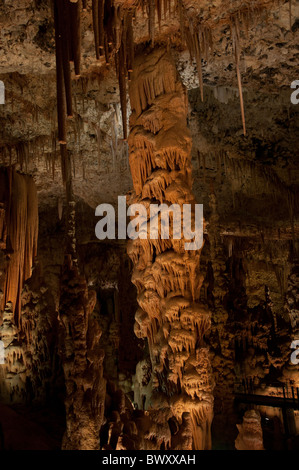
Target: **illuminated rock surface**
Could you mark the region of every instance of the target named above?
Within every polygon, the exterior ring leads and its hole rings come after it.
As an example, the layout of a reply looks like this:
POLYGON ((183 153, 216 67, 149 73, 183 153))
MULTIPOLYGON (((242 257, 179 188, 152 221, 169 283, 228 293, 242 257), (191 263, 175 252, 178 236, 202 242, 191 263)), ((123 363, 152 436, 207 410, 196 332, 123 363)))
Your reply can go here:
POLYGON ((279 407, 255 405, 261 417, 243 415, 251 405, 234 401, 242 393, 292 400, 299 386, 299 373, 290 344, 298 341, 298 106, 291 103, 291 83, 298 78, 298 2, 277 0, 234 1, 228 0, 94 1, 7 0, 0 5, 1 44, 0 77, 5 86, 5 105, 0 105, 0 340, 4 344, 5 364, 0 366, 0 421, 6 449, 177 449, 236 448, 292 449, 298 447, 298 409, 284 415, 279 407), (158 238, 153 240, 97 240, 94 231, 97 220, 93 212, 100 203, 110 203, 116 208, 119 195, 127 195, 127 203, 140 202, 149 213, 149 204, 203 203, 205 224, 203 248, 193 252, 184 250, 184 240, 158 238), (57 8, 55 43, 54 2, 57 8))

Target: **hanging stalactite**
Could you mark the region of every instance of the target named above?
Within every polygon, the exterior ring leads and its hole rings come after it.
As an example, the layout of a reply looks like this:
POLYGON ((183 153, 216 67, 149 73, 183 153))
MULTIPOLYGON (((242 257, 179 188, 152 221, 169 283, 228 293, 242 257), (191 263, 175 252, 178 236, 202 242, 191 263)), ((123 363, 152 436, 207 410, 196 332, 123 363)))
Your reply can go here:
POLYGON ((73 117, 72 96, 71 76, 70 63, 70 53, 72 52, 72 48, 69 47, 69 41, 71 32, 70 15, 70 10, 68 2, 63 1, 60 5, 61 10, 58 13, 58 28, 61 35, 62 57, 63 68, 63 72, 65 91, 67 114, 68 117, 73 117), (64 27, 64 23, 66 23, 65 29, 64 27))
POLYGON ((20 322, 21 304, 21 296, 24 283, 31 275, 33 263, 37 253, 38 225, 38 212, 37 191, 33 180, 30 176, 19 174, 10 167, 0 169, 0 201, 1 205, 4 209, 5 218, 1 217, 0 225, 2 226, 2 242, 6 255, 7 262, 5 270, 5 278, 4 295, 1 310, 3 310, 8 302, 11 302, 17 326, 20 322))
MULTIPOLYGON (((208 309, 200 300, 202 280, 200 273, 200 249, 191 252, 185 249, 183 237, 179 239, 174 237, 176 223, 173 219, 172 235, 166 239, 162 235, 162 224, 157 228, 158 236, 154 239, 148 234, 147 238, 130 241, 127 251, 134 265, 132 280, 137 289, 137 299, 139 306, 135 316, 135 334, 140 338, 147 338, 152 366, 152 386, 154 393, 149 399, 159 419, 167 421, 167 416, 174 415, 180 422, 184 413, 188 413, 192 422, 191 443, 194 449, 207 449, 211 448, 210 427, 213 411, 213 384, 207 348, 201 347, 203 337, 210 325, 210 315, 208 309)), ((152 201, 166 204, 195 202, 191 190, 191 139, 187 125, 187 103, 185 90, 180 82, 170 53, 160 47, 136 58, 130 88, 130 98, 132 110, 129 143, 129 158, 134 188, 131 201, 147 206, 152 201)))
POLYGON ((60 20, 62 13, 61 8, 60 10, 61 4, 58 0, 54 0, 54 11, 55 33, 56 55, 56 77, 57 99, 57 106, 58 128, 58 139, 60 144, 65 146, 66 142, 66 108, 65 87, 64 78, 62 44, 63 42, 63 38, 61 28, 61 20, 60 20))
POLYGON ((112 52, 115 56, 115 65, 119 83, 120 100, 121 104, 123 121, 123 134, 125 141, 127 138, 127 92, 126 79, 129 78, 133 70, 134 52, 133 19, 136 8, 124 9, 120 6, 116 6, 112 0, 93 0, 92 5, 93 26, 95 43, 96 57, 99 60, 101 56, 105 55, 106 65, 110 65, 112 52))
POLYGON ((155 0, 148 0, 148 19, 149 35, 151 42, 152 46, 154 45, 155 37, 155 15, 156 5, 155 0))
POLYGON ((94 39, 96 55, 96 59, 99 60, 100 56, 99 51, 99 0, 92 0, 92 9, 93 23, 94 39))
POLYGON ((81 0, 79 0, 75 3, 71 2, 69 7, 70 11, 71 34, 71 38, 72 48, 74 55, 74 68, 76 77, 79 77, 81 73, 81 15, 82 5, 81 0))
POLYGON ((246 136, 246 125, 245 118, 244 103, 243 96, 242 81, 240 69, 240 36, 239 21, 237 16, 233 16, 231 22, 231 30, 233 43, 233 47, 236 65, 237 76, 239 93, 240 100, 241 114, 242 118, 243 132, 244 136, 246 136))

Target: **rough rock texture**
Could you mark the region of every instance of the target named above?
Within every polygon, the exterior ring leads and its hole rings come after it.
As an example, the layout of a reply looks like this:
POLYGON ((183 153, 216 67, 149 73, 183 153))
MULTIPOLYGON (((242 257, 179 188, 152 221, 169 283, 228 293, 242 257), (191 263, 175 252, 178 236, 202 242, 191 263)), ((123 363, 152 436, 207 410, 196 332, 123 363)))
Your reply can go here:
POLYGON ((4 293, 1 308, 5 308, 7 302, 11 302, 16 324, 19 328, 21 321, 21 293, 25 281, 31 277, 33 262, 37 252, 38 222, 38 215, 37 192, 33 179, 26 175, 20 175, 11 168, 1 169, 0 178, 0 188, 1 212, 0 218, 1 248, 6 254, 7 262, 4 271, 4 284, 3 289, 4 293))
POLYGON ((181 216, 184 203, 194 205, 194 198, 191 191, 191 140, 186 124, 186 97, 170 55, 164 50, 157 50, 135 60, 130 89, 130 97, 132 112, 130 123, 131 127, 129 141, 130 163, 135 193, 130 202, 143 204, 147 213, 147 223, 155 217, 150 213, 149 204, 166 204, 165 213, 172 204, 178 204, 180 220, 172 216, 172 232, 167 240, 161 225, 157 224, 158 232, 155 240, 150 235, 150 224, 144 229, 147 239, 130 240, 128 252, 135 266, 132 279, 137 288, 139 308, 136 314, 135 332, 138 337, 147 338, 151 362, 151 390, 140 397, 139 407, 144 406, 148 409, 161 409, 161 422, 173 416, 181 422, 183 413, 190 413, 192 427, 193 445, 195 449, 209 449, 211 445, 210 427, 212 419, 213 383, 208 353, 203 338, 210 325, 210 313, 206 306, 199 300, 202 280, 199 267, 201 246, 194 250, 187 251, 184 246, 188 239, 185 235, 178 239, 176 232, 181 229, 181 216))

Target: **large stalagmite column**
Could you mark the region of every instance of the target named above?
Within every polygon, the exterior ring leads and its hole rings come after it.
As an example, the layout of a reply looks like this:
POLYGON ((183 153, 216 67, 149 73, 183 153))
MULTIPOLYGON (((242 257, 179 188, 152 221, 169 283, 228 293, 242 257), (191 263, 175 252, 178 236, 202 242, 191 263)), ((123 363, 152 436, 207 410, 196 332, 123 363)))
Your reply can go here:
MULTIPOLYGON (((199 299, 203 280, 200 271, 200 250, 186 252, 184 239, 174 239, 172 227, 169 240, 161 238, 161 229, 157 239, 139 239, 129 242, 128 252, 134 264, 132 281, 137 287, 139 308, 136 314, 135 332, 138 337, 147 338, 152 366, 151 385, 151 396, 143 397, 143 402, 156 421, 164 422, 175 416, 179 426, 188 415, 191 422, 190 430, 194 449, 207 449, 211 447, 210 429, 213 413, 213 382, 208 352, 202 337, 210 326, 210 312, 199 299)), ((133 202, 143 204, 149 213, 149 204, 180 204, 191 204, 194 209, 195 202, 191 189, 191 137, 187 125, 187 98, 185 90, 179 79, 170 53, 163 49, 157 49, 136 58, 130 86, 131 111, 129 143, 131 169, 134 187, 133 202)), ((170 446, 176 446, 174 437, 170 446)))
MULTIPOLYGON (((3 311, 7 303, 11 301, 17 327, 21 325, 21 295, 25 280, 30 278, 34 260, 37 254, 38 226, 38 203, 36 186, 31 176, 20 174, 11 167, 0 169, 0 249, 5 251, 7 264, 4 268, 5 276, 4 293, 0 308, 3 311)), ((0 269, 2 272, 2 265, 0 269)))
POLYGON ((0 168, 0 339, 4 344, 5 365, 0 366, 0 393, 2 401, 22 400, 26 384, 26 379, 29 374, 28 369, 28 358, 20 338, 25 334, 24 325, 25 321, 22 315, 22 293, 25 281, 31 277, 34 261, 37 254, 38 230, 38 202, 36 186, 32 177, 18 173, 11 167, 0 168))
POLYGON ((103 376, 103 366, 104 352, 99 345, 101 330, 96 320, 91 317, 96 303, 96 292, 88 290, 85 278, 80 275, 78 269, 73 263, 70 256, 66 256, 61 279, 61 292, 59 312, 61 325, 60 346, 66 391, 65 397, 66 417, 66 429, 61 447, 65 450, 100 450, 99 436, 104 417, 106 382, 103 376))

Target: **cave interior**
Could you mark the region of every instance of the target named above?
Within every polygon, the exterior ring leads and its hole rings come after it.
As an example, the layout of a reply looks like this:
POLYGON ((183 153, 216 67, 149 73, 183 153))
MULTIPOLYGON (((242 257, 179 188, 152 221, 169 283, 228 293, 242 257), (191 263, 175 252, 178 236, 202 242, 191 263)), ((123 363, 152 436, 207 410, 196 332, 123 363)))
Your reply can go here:
POLYGON ((288 450, 299 449, 299 331, 299 155, 298 151, 299 83, 299 0, 33 0, 0 0, 0 450, 288 450), (168 237, 163 237, 161 209, 155 238, 146 227, 144 236, 130 237, 119 223, 132 224, 135 216, 126 209, 138 205, 150 222, 152 205, 177 206, 180 212, 189 205, 191 226, 196 226, 197 205, 203 205, 203 242, 195 249, 186 249, 188 237, 171 214, 168 237), (96 224, 111 210, 114 216, 106 220, 107 236, 100 236, 96 224), (125 208, 118 202, 121 195, 125 201, 125 208), (108 237, 108 225, 115 236, 108 237))

